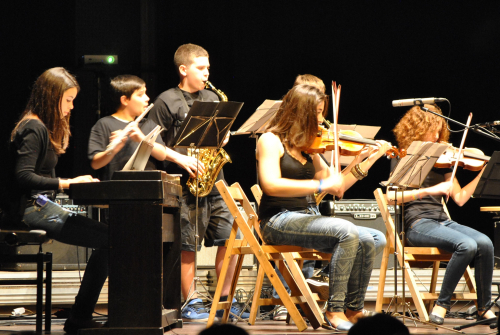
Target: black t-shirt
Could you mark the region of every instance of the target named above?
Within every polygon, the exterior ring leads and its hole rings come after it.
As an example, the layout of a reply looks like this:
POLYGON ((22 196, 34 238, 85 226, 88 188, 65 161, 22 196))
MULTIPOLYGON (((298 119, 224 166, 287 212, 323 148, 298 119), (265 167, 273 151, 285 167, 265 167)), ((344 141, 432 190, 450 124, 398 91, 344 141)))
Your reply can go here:
MULTIPOLYGON (((259 218, 265 220, 280 212, 285 211, 283 210, 295 211, 307 209, 309 204, 306 196, 300 197, 279 197, 269 196, 264 193, 261 200, 259 208, 259 218)), ((302 155, 307 159, 306 164, 303 164, 291 156, 285 148, 284 154, 280 159, 280 164, 281 174, 283 178, 304 180, 313 179, 315 173, 315 169, 313 164, 312 159, 309 155, 303 153, 302 155)))
MULTIPOLYGON (((124 129, 129 122, 111 116, 107 116, 98 120, 96 124, 93 127, 89 138, 88 157, 91 161, 95 155, 106 150, 112 132, 119 130, 124 129)), ((138 147, 139 143, 129 138, 124 146, 113 158, 108 164, 99 170, 99 176, 101 180, 110 180, 114 172, 122 169, 138 147)), ((154 122, 148 119, 142 119, 139 124, 141 131, 146 135, 152 131, 157 126, 154 122)), ((156 164, 157 160, 150 156, 149 160, 144 170, 151 170, 156 169, 156 164)), ((159 135, 156 140, 157 143, 164 145, 162 138, 159 135)))
MULTIPOLYGON (((158 96, 154 103, 153 107, 149 113, 148 118, 165 129, 161 134, 163 140, 168 147, 172 148, 175 136, 180 128, 190 109, 195 101, 219 101, 218 95, 209 90, 203 90, 193 93, 186 92, 177 87, 175 87, 164 92, 158 96)), ((182 174, 181 180, 184 186, 189 176, 188 172, 179 166, 168 161, 165 161, 160 163, 160 168, 171 174, 182 174)), ((184 148, 174 148, 175 151, 185 155, 188 151, 184 148)), ((223 169, 222 168, 215 181, 224 179, 223 169)), ((209 195, 219 195, 219 191, 214 186, 209 195)))
MULTIPOLYGON (((405 226, 407 227, 417 220, 422 218, 433 219, 439 221, 444 221, 449 219, 442 204, 442 196, 426 196, 421 199, 414 200, 408 203, 405 203, 405 226)), ((453 172, 452 170, 447 168, 433 168, 431 170, 422 184, 422 188, 430 187, 445 181, 445 174, 453 172)), ((410 189, 408 192, 412 192, 410 189)))

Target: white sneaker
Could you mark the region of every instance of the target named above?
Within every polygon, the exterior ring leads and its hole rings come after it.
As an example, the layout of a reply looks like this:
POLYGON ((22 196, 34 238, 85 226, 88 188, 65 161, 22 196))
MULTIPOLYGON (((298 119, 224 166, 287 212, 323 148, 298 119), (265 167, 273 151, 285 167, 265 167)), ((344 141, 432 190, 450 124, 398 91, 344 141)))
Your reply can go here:
POLYGON ((273 320, 278 321, 284 321, 287 319, 288 313, 286 307, 282 306, 281 306, 274 312, 273 319, 273 320))

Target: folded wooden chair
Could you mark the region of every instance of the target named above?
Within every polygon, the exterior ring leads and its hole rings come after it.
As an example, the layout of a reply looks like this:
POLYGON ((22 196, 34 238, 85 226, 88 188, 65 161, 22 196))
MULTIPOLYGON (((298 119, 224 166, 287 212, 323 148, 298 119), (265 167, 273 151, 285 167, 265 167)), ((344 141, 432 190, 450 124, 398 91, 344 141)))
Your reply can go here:
POLYGON ((255 255, 259 262, 258 278, 263 278, 265 273, 269 279, 279 295, 280 299, 261 299, 260 294, 262 287, 262 280, 257 280, 253 300, 249 323, 254 324, 259 305, 282 305, 286 307, 290 316, 300 331, 307 329, 307 325, 298 310, 295 304, 299 304, 314 329, 319 328, 324 321, 321 311, 316 301, 318 299, 317 294, 313 294, 304 278, 296 259, 301 257, 295 253, 309 253, 313 259, 329 257, 331 256, 314 250, 293 246, 283 246, 260 244, 251 230, 252 226, 260 236, 259 222, 256 214, 240 185, 236 183, 229 187, 222 181, 217 181, 216 186, 234 218, 234 222, 230 236, 226 244, 227 249, 219 278, 225 278, 229 264, 232 255, 237 255, 236 271, 232 280, 231 289, 226 302, 220 302, 223 280, 218 281, 207 324, 207 328, 213 324, 216 311, 220 309, 225 310, 221 322, 227 322, 232 301, 245 255, 255 255), (271 261, 285 261, 287 266, 281 262, 280 270, 291 290, 291 296, 287 291, 277 275, 271 261), (236 237, 238 227, 242 233, 243 239, 239 241, 236 237), (236 201, 240 203, 246 215, 242 214, 238 208, 236 201))
MULTIPOLYGON (((404 264, 402 254, 402 242, 399 236, 395 237, 395 227, 393 219, 389 213, 388 204, 385 195, 380 188, 374 192, 381 214, 386 226, 386 237, 388 242, 384 250, 380 271, 379 282, 376 305, 376 311, 381 312, 384 303, 388 303, 388 299, 383 299, 385 284, 386 274, 388 263, 388 257, 393 254, 396 245, 398 263, 405 273, 406 283, 410 291, 414 304, 417 309, 420 319, 429 321, 428 310, 432 309, 433 303, 437 299, 439 295, 436 291, 437 281, 440 261, 450 261, 452 254, 434 247, 405 247, 404 258, 404 264), (415 276, 411 267, 427 267, 430 263, 433 267, 429 292, 420 292, 415 280, 415 276), (423 302, 427 301, 427 309, 423 302)), ((464 274, 465 280, 470 292, 471 293, 454 293, 452 300, 473 300, 477 306, 476 284, 469 265, 464 274)))

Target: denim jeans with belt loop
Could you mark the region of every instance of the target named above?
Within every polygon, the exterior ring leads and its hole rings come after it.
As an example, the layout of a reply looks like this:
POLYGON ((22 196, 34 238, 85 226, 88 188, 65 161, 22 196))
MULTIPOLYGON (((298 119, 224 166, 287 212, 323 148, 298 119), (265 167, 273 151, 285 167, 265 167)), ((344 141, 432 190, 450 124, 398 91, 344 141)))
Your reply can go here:
POLYGON ((451 305, 451 297, 459 281, 463 275, 468 265, 474 260, 475 268, 475 277, 477 289, 477 302, 479 311, 485 310, 487 305, 491 302, 491 290, 494 262, 494 249, 491 240, 485 235, 472 228, 460 224, 452 220, 448 220, 440 222, 432 219, 423 218, 412 223, 407 229, 406 236, 409 246, 418 247, 435 247, 444 250, 453 254, 447 265, 438 300, 436 302, 437 305, 447 309, 449 312, 451 305))
POLYGON ((331 253, 332 257, 330 261, 329 288, 330 293, 327 310, 331 312, 343 312, 350 278, 353 266, 359 250, 359 235, 357 227, 349 221, 337 218, 317 215, 314 211, 307 209, 300 211, 283 211, 269 218, 264 218, 261 223, 261 230, 265 243, 272 245, 293 245, 308 248, 313 248, 322 252, 331 253))

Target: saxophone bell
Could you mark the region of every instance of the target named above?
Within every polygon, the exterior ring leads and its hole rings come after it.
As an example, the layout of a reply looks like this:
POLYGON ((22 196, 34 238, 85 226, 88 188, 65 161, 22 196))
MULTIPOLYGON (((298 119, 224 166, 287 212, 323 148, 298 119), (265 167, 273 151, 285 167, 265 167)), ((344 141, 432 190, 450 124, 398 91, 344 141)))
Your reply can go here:
MULTIPOLYGON (((231 159, 224 149, 220 148, 221 149, 188 149, 188 155, 196 157, 205 166, 205 172, 198 175, 198 178, 194 178, 190 177, 187 184, 191 193, 196 196, 203 197, 208 195, 211 191, 218 175, 224 164, 228 162, 231 163, 231 159)), ((218 95, 221 101, 228 101, 227 97, 221 90, 216 89, 209 81, 205 81, 205 88, 209 89, 218 95)))

